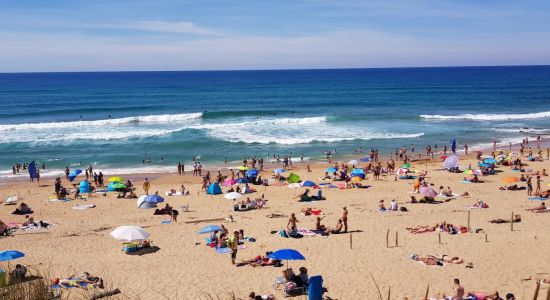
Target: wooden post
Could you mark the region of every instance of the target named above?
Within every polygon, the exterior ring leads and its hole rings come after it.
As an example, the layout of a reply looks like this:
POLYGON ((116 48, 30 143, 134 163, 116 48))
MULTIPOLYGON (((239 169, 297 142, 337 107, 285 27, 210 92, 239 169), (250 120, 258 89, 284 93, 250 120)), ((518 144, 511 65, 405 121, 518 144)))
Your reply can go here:
POLYGON ((350 245, 350 249, 354 249, 352 247, 352 233, 350 233, 350 241, 349 239, 350 245))
POLYGON ((386 239, 386 245, 388 249, 389 247, 389 229, 387 230, 386 239))
POLYGON ((550 160, 550 148, 547 148, 547 160, 550 160))
POLYGON ((540 288, 540 281, 541 280, 537 281, 535 292, 533 298, 533 300, 537 300, 538 298, 538 296, 540 288))
POLYGON ((547 290, 547 293, 546 300, 550 300, 550 286, 547 290))
POLYGON ((441 234, 439 231, 438 236, 438 242, 440 246, 441 244, 441 234))
POLYGON ((387 300, 390 300, 391 294, 391 286, 389 286, 388 289, 388 293, 387 300))
POLYGON ((398 240, 398 233, 396 230, 395 235, 395 246, 398 247, 399 247, 398 240))
POLYGON ((468 213, 467 224, 468 232, 470 232, 470 222, 471 216, 471 212, 469 209, 468 213))
POLYGON ((486 232, 485 234, 485 241, 487 244, 488 241, 488 237, 486 232))
POLYGON ((428 284, 425 295, 423 300, 428 300, 429 290, 430 289, 429 284, 428 284))
POLYGON ((513 231, 514 216, 514 212, 512 212, 511 217, 511 224, 510 222, 511 226, 511 231, 513 231))

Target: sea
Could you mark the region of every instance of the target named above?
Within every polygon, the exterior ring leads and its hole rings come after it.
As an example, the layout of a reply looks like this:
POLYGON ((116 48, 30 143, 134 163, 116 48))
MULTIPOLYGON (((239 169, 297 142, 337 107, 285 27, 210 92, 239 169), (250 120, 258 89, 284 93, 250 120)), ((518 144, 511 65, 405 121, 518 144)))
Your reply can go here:
POLYGON ((351 155, 360 147, 366 152, 375 147, 382 156, 402 146, 409 148, 414 144, 417 152, 423 152, 427 145, 438 145, 439 149, 455 138, 460 150, 466 143, 471 149, 487 147, 495 138, 499 144, 516 143, 527 137, 550 135, 550 66, 509 66, 503 67, 475 67, 238 71, 126 72, 38 73, 0 73, 0 178, 12 177, 12 165, 33 161, 46 166, 41 175, 58 175, 67 166, 72 169, 94 165, 95 169, 113 173, 175 172, 178 161, 190 166, 194 158, 206 166, 238 165, 244 157, 263 157, 268 162, 274 154, 313 161, 322 159, 326 150, 335 151, 337 155, 351 155))

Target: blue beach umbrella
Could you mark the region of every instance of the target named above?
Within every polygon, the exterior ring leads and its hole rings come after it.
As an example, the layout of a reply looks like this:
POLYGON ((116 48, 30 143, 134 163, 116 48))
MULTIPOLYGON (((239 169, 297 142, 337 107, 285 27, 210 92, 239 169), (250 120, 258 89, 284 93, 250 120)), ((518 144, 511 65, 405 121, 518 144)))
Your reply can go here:
POLYGON ((454 139, 450 141, 451 145, 451 149, 453 153, 456 153, 456 139, 454 139))
POLYGON ((200 234, 204 234, 213 232, 218 231, 222 231, 221 227, 220 227, 217 225, 208 225, 201 229, 198 233, 200 234))
POLYGON ((80 169, 76 169, 72 171, 69 174, 69 181, 72 182, 78 175, 82 173, 82 170, 80 169))
POLYGON ((484 163, 479 163, 479 166, 482 167, 490 167, 491 165, 492 164, 484 163))
POLYGON ((8 261, 17 259, 25 256, 25 254, 19 251, 11 250, 8 251, 0 252, 0 261, 8 261))
POLYGON ((272 259, 282 260, 286 260, 287 262, 287 268, 288 266, 288 260, 305 260, 305 258, 301 253, 296 250, 292 249, 281 249, 276 251, 269 255, 267 256, 272 259))
POLYGON ((302 186, 311 187, 317 186, 317 184, 311 181, 306 181, 304 182, 303 182, 302 186))
POLYGON ((360 158, 359 161, 362 162, 367 162, 371 161, 371 158, 369 157, 362 157, 364 158, 360 158))
POLYGON ((330 167, 326 169, 326 172, 331 173, 333 173, 337 171, 336 168, 332 167, 330 167))
POLYGON ((164 198, 158 195, 150 195, 144 198, 145 203, 146 202, 153 203, 157 204, 156 203, 164 202, 164 198))
POLYGON ((279 169, 275 169, 273 172, 277 174, 285 173, 287 171, 281 168, 277 168, 279 169))
POLYGON ((236 180, 236 184, 237 183, 241 184, 248 183, 248 180, 245 178, 240 178, 236 180))
POLYGON ((497 162, 496 160, 492 158, 487 158, 489 159, 486 159, 482 162, 489 164, 496 164, 497 162))
POLYGON ((252 169, 245 172, 246 176, 251 177, 256 177, 258 175, 258 171, 254 169, 252 169))

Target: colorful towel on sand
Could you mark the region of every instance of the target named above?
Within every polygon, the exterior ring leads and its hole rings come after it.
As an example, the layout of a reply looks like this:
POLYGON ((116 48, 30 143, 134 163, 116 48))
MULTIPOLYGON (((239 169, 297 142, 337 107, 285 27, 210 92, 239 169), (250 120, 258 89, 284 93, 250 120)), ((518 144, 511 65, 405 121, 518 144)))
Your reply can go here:
POLYGON ((61 199, 57 199, 57 197, 55 196, 49 196, 48 198, 48 202, 67 202, 73 200, 68 198, 61 199))
MULTIPOLYGON (((231 249, 227 247, 223 248, 218 248, 217 247, 216 252, 222 254, 228 253, 231 253, 231 249)), ((238 248, 238 250, 241 250, 246 249, 246 246, 244 245, 239 245, 238 248)))
POLYGON ((298 229, 298 233, 304 236, 313 236, 317 235, 317 233, 311 230, 302 228, 300 229, 298 229))
POLYGON ((550 198, 535 197, 529 197, 528 200, 544 201, 548 200, 550 198))
POLYGON ((94 204, 80 204, 82 205, 77 205, 72 207, 73 209, 78 210, 83 210, 96 207, 96 205, 94 204))

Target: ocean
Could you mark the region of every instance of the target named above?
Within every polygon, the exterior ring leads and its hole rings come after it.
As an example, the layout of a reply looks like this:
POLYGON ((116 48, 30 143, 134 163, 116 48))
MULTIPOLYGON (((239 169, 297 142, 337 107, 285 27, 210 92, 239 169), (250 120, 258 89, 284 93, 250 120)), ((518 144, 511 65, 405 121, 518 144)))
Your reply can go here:
POLYGON ((181 161, 190 166, 192 158, 198 156, 205 165, 222 165, 225 158, 234 166, 246 156, 290 155, 315 160, 321 158, 325 149, 336 150, 337 155, 351 154, 357 148, 377 148, 383 156, 397 147, 415 145, 418 152, 423 152, 426 145, 447 145, 455 137, 461 150, 465 143, 472 148, 490 145, 494 138, 500 143, 518 142, 527 136, 550 134, 550 66, 519 66, 515 67, 470 67, 260 71, 146 72, 38 73, 0 74, 0 177, 10 177, 12 164, 34 160, 47 166, 42 175, 56 175, 66 166, 73 168, 94 164, 96 169, 116 173, 176 171, 174 165, 181 161))

